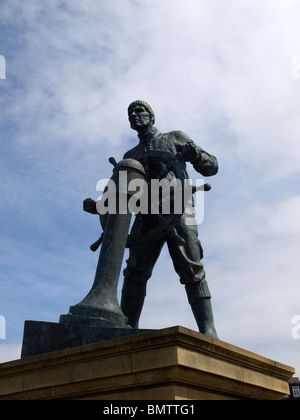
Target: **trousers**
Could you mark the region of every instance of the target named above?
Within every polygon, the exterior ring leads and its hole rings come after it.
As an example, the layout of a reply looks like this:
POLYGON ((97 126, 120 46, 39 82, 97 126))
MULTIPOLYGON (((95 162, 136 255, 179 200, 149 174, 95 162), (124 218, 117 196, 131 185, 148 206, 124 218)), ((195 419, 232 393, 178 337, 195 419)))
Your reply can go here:
MULTIPOLYGON (((134 247, 130 248, 129 259, 126 261, 127 265, 124 271, 124 276, 127 280, 126 282, 132 293, 133 283, 136 285, 137 289, 143 289, 151 276, 154 267, 161 252, 164 243, 167 243, 169 253, 173 263, 174 268, 180 279, 180 283, 186 286, 197 285, 198 297, 211 297, 205 278, 205 272, 204 267, 200 260, 203 258, 203 250, 200 242, 198 238, 198 231, 196 223, 193 223, 192 217, 184 213, 175 225, 177 233, 185 242, 180 244, 174 238, 166 235, 156 241, 145 244, 141 247, 134 247)), ((147 230, 151 229, 151 215, 145 217, 143 224, 143 230, 147 230)))

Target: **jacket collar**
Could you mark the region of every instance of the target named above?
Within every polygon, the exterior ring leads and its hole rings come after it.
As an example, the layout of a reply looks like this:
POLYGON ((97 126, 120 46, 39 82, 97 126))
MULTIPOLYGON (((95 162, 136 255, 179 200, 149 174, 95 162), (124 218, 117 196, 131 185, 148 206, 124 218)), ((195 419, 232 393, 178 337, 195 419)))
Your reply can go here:
POLYGON ((139 140, 140 138, 140 143, 150 143, 153 139, 155 137, 160 134, 156 127, 153 126, 146 131, 146 132, 139 134, 138 133, 139 140))

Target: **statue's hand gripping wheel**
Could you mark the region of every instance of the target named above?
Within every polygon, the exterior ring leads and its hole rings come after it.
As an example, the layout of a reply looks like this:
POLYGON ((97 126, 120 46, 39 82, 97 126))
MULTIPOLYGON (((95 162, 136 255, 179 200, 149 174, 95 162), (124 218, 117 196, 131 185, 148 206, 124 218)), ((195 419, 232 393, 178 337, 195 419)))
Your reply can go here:
MULTIPOLYGON (((144 168, 150 166, 152 161, 164 163, 164 169, 157 176, 158 182, 165 178, 169 172, 172 172, 176 181, 173 185, 177 190, 178 194, 176 198, 180 203, 179 212, 174 209, 174 195, 169 194, 168 199, 170 199, 170 211, 166 214, 162 214, 162 209, 158 202, 155 207, 159 211, 152 214, 152 218, 156 221, 154 228, 143 233, 141 224, 134 234, 128 235, 126 247, 139 246, 159 239, 165 235, 171 235, 179 244, 184 242, 184 239, 180 237, 177 233, 175 226, 177 222, 184 212, 187 204, 185 197, 185 180, 187 181, 184 164, 180 158, 180 154, 176 155, 170 152, 159 150, 152 150, 137 155, 136 160, 142 164, 144 168)), ((100 222, 103 232, 97 241, 91 245, 90 249, 94 252, 98 249, 102 242, 107 220, 107 214, 100 214, 100 222)), ((90 198, 84 200, 84 210, 93 214, 97 214, 96 202, 90 198)), ((210 184, 205 184, 197 188, 193 186, 190 190, 194 193, 199 190, 209 191, 211 188, 210 184)), ((117 163, 113 157, 108 160, 116 167, 117 163)), ((148 187, 147 191, 151 191, 151 185, 149 181, 147 183, 148 187)), ((121 165, 126 159, 117 165, 121 165)), ((149 214, 151 211, 149 204, 149 214)), ((130 159, 132 163, 135 160, 130 159)), ((114 176, 110 179, 114 180, 114 176)), ((107 186, 104 191, 106 193, 107 186)))

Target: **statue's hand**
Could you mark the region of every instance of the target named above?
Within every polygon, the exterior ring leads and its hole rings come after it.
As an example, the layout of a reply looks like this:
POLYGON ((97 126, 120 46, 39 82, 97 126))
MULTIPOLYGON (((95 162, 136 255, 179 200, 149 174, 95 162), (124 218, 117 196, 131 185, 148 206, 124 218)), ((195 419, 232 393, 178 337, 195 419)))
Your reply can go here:
POLYGON ((191 162, 196 160, 199 156, 198 152, 194 144, 190 142, 183 146, 181 153, 182 157, 185 160, 183 161, 187 161, 191 162))
POLYGON ((92 214, 97 214, 96 202, 93 199, 89 198, 88 198, 83 201, 83 210, 92 214))

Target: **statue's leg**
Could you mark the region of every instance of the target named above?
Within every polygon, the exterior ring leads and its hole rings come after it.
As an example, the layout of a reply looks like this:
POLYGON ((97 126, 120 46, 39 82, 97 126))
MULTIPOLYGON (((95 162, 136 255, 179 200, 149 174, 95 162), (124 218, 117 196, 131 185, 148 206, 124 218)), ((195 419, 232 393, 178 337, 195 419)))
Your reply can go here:
POLYGON ((164 241, 160 241, 153 244, 149 244, 145 247, 131 248, 130 251, 129 258, 127 261, 127 266, 124 271, 124 281, 122 290, 121 305, 120 305, 123 313, 128 319, 128 324, 133 328, 138 328, 139 321, 143 306, 146 294, 146 287, 148 279, 151 277, 153 269, 161 251, 164 241))
POLYGON ((124 278, 123 289, 122 287, 121 308, 123 313, 128 319, 127 324, 134 328, 138 328, 139 319, 142 311, 146 294, 146 281, 141 283, 134 280, 134 276, 128 278, 124 278))
POLYGON ((170 254, 172 258, 174 267, 177 273, 180 277, 180 282, 185 285, 187 296, 193 313, 200 332, 218 339, 215 327, 211 302, 211 296, 205 276, 205 271, 201 260, 203 257, 203 251, 198 236, 198 230, 196 224, 192 225, 187 225, 185 213, 176 224, 177 233, 185 240, 184 245, 178 246, 177 242, 170 239, 167 240, 170 254))
POLYGON ((206 281, 202 281, 194 284, 189 284, 185 286, 188 299, 198 327, 200 333, 216 338, 218 338, 214 323, 213 312, 211 302, 211 298, 207 283, 206 281))

